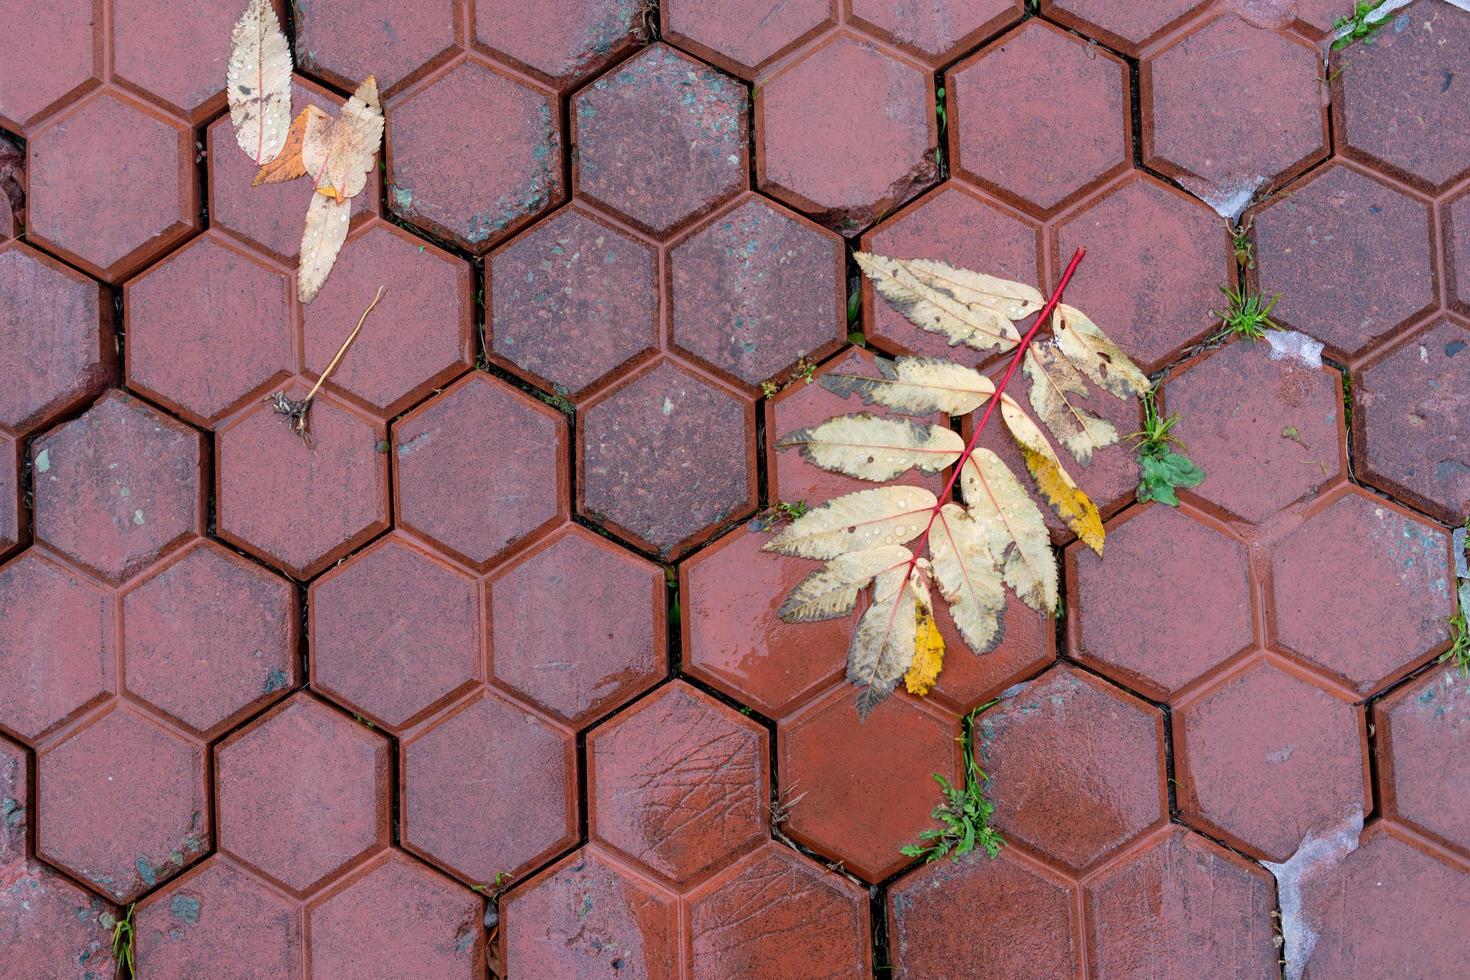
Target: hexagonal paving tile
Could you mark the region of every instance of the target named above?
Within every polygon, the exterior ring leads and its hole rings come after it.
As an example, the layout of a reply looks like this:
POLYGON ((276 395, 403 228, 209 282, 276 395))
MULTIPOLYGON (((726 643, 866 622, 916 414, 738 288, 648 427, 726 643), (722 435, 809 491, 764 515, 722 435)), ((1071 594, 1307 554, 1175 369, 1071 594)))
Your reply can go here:
POLYGON ((249 713, 281 697, 301 680, 296 640, 299 622, 295 592, 288 582, 210 541, 202 540, 123 595, 124 687, 206 738, 216 736, 249 713))
POLYGON ((1287 506, 1314 493, 1338 476, 1345 464, 1341 417, 1341 376, 1328 366, 1315 370, 1292 358, 1273 360, 1267 343, 1240 339, 1190 362, 1163 384, 1166 411, 1182 416, 1173 434, 1185 444, 1189 457, 1207 473, 1203 484, 1185 492, 1243 520, 1259 524, 1287 506))
MULTIPOLYGON (((388 462, 378 444, 385 442, 383 429, 324 392, 318 394, 309 413, 311 447, 265 402, 223 427, 215 439, 218 536, 301 579, 315 574, 388 527, 388 462)), ((292 399, 303 399, 309 387, 299 381, 282 389, 292 399)))
MULTIPOLYGON (((894 257, 935 259, 980 272, 1033 284, 1041 283, 1040 230, 1024 219, 990 202, 961 183, 948 182, 876 226, 862 237, 862 249, 894 257)), ((950 346, 945 336, 920 329, 875 291, 864 277, 862 304, 865 337, 898 353, 934 357, 973 365, 996 356, 994 351, 983 352, 962 346, 950 346)))
POLYGON ((1348 359, 1433 308, 1438 294, 1431 245, 1431 213, 1428 205, 1371 176, 1339 163, 1318 171, 1287 195, 1273 200, 1253 215, 1258 280, 1264 293, 1281 295, 1274 318, 1325 342, 1330 351, 1348 359), (1375 276, 1365 284, 1358 269, 1393 269, 1393 275, 1375 276))
POLYGON ((393 416, 474 364, 474 275, 467 263, 386 222, 373 220, 344 245, 330 276, 314 301, 303 309, 303 369, 315 379, 334 357, 347 333, 382 286, 387 288, 371 317, 378 329, 368 325, 333 374, 327 385, 384 416, 393 416))
POLYGON ((402 755, 402 845, 473 883, 494 883, 502 872, 516 877, 577 841, 577 769, 575 740, 570 732, 555 728, 511 702, 492 696, 476 700, 403 743, 402 755))
POLYGON ((845 252, 840 238, 753 194, 733 209, 716 216, 670 250, 670 317, 673 344, 751 386, 783 374, 804 355, 819 361, 846 340, 845 252))
POLYGON ((469 980, 486 974, 483 929, 484 901, 472 892, 395 850, 388 852, 328 894, 316 899, 307 909, 310 973, 317 977, 390 977, 401 972, 409 962, 417 975, 469 980), (364 943, 364 932, 370 929, 376 940, 364 943))
POLYGON ((111 298, 104 300, 102 287, 54 259, 16 241, 0 247, 0 354, 0 363, 9 381, 0 391, 0 429, 22 435, 93 399, 113 380, 117 359, 115 341, 110 328, 111 298))
POLYGON ((938 138, 932 84, 927 73, 856 36, 842 34, 809 52, 803 59, 762 81, 755 128, 758 187, 825 225, 853 235, 938 179, 933 153, 938 138))
POLYGON ((1056 659, 1056 629, 1053 621, 1032 609, 1012 593, 1007 593, 1002 614, 1003 634, 995 648, 983 654, 974 654, 959 633, 945 601, 935 601, 935 622, 949 652, 941 673, 930 693, 931 697, 959 712, 965 712, 997 697, 1013 685, 1037 673, 1056 659))
POLYGON ((0 41, 0 123, 16 132, 25 132, 27 126, 67 97, 74 97, 97 85, 102 72, 102 37, 96 3, 85 0, 71 0, 65 3, 19 4, 12 10, 5 38, 0 41))
POLYGON ((279 978, 302 977, 302 929, 296 902, 264 884, 229 858, 216 854, 188 874, 169 883, 141 902, 136 910, 134 957, 138 974, 153 976, 223 976, 231 965, 279 978))
POLYGON ((1085 892, 1088 927, 1089 963, 1097 976, 1129 976, 1166 962, 1182 976, 1270 976, 1276 972, 1271 923, 1273 900, 1271 879, 1263 869, 1181 828, 1172 826, 1150 843, 1088 881, 1085 892))
POLYGON ((197 424, 208 426, 236 404, 289 374, 293 367, 290 284, 284 272, 270 267, 215 233, 208 231, 128 283, 124 289, 124 332, 127 344, 127 384, 197 424))
POLYGON ((937 66, 963 54, 987 36, 1000 30, 1020 17, 1025 5, 1015 0, 941 0, 926 4, 911 4, 904 0, 848 0, 847 7, 850 22, 900 47, 937 66))
POLYGON ((1444 253, 1449 282, 1448 296, 1450 303, 1462 313, 1470 313, 1470 187, 1442 209, 1442 226, 1445 237, 1444 253))
POLYGON ((590 835, 678 883, 686 885, 754 845, 768 832, 770 765, 766 733, 760 726, 677 680, 588 735, 586 751, 590 835))
POLYGON ((893 962, 903 976, 1068 976, 1076 974, 1078 955, 1071 922, 1075 888, 1038 864, 1004 848, 994 861, 979 853, 954 861, 947 860, 924 866, 897 882, 888 893, 887 914, 893 962), (961 943, 950 940, 963 934, 961 943))
POLYGON ((577 525, 568 525, 502 570, 488 583, 493 677, 518 696, 578 728, 615 709, 667 675, 666 596, 661 569, 577 525))
POLYGON ((1197 9, 1207 6, 1209 0, 1158 0, 1143 4, 1120 4, 1110 0, 1042 0, 1041 6, 1044 13, 1059 22, 1090 37, 1095 37, 1128 54, 1136 56, 1146 43, 1156 37, 1166 28, 1181 21, 1197 9))
POLYGON ((107 90, 91 97, 37 131, 27 143, 27 238, 110 283, 121 281, 184 239, 199 225, 198 188, 193 134, 179 123, 107 90), (99 213, 110 217, 99 223, 99 213))
POLYGON ((596 976, 628 970, 629 975, 658 980, 673 980, 680 975, 680 933, 677 898, 652 881, 591 845, 580 850, 511 892, 501 903, 501 940, 504 959, 529 976, 596 976))
POLYGON ((780 722, 777 735, 783 800, 804 793, 801 804, 793 807, 784 829, 794 839, 842 862, 846 871, 877 882, 908 864, 899 847, 916 842, 920 832, 933 826, 930 812, 941 799, 932 775, 936 771, 952 781, 961 770, 958 722, 938 709, 900 692, 878 705, 861 725, 856 718, 856 690, 843 683, 802 711, 780 722))
POLYGON ((397 489, 395 508, 398 525, 426 536, 480 569, 508 549, 565 516, 569 466, 565 421, 560 413, 481 372, 474 372, 393 425, 393 462, 397 489))
POLYGON ((306 694, 299 694, 216 746, 215 783, 219 849, 302 895, 368 854, 388 845, 390 828, 389 795, 391 752, 387 739, 306 694))
POLYGON ((1353 489, 1313 508, 1304 522, 1273 543, 1271 568, 1275 641, 1344 679, 1365 696, 1446 645, 1448 635, 1446 623, 1453 610, 1449 537, 1443 530, 1375 496, 1353 489), (1352 589, 1342 588, 1342 575, 1351 569, 1352 589), (1362 623, 1373 623, 1372 630, 1363 630, 1362 623))
POLYGON ((988 795, 995 804, 994 824, 1008 841, 1041 851, 1074 873, 1092 865, 1167 817, 1164 788, 1163 719, 1157 710, 1106 683, 1070 667, 1057 666, 979 717, 977 754, 980 767, 989 774, 988 795))
POLYGON ((514 0, 476 0, 472 5, 474 38, 478 45, 515 63, 557 87, 565 89, 618 58, 636 44, 641 32, 643 9, 636 0, 566 0, 560 3, 529 5, 514 0))
POLYGON ((225 78, 230 49, 225 43, 200 43, 202 38, 227 39, 241 14, 240 5, 232 0, 211 0, 176 7, 159 7, 144 0, 111 0, 111 61, 113 81, 159 101, 164 107, 197 122, 225 105, 225 78))
POLYGON ((486 261, 486 353, 502 365, 548 387, 576 394, 658 344, 659 289, 654 248, 600 220, 592 213, 574 204, 541 222, 492 254, 486 261))
POLYGON ((36 538, 113 583, 127 579, 160 556, 203 531, 204 494, 199 466, 204 449, 200 434, 121 392, 110 392, 79 418, 59 427, 32 444, 36 538))
POLYGON ((1470 331, 1451 321, 1441 321, 1427 330, 1405 339, 1355 376, 1355 446, 1367 479, 1412 499, 1448 523, 1460 524, 1470 512, 1470 405, 1470 331))
POLYGON ((582 410, 578 434, 579 510, 594 520, 606 522, 666 557, 687 549, 721 525, 754 508, 756 494, 753 404, 666 359, 600 396, 582 410))
POLYGON ((1131 156, 1127 67, 1121 60, 1044 21, 1033 20, 1016 29, 948 73, 944 82, 950 101, 950 144, 953 169, 1035 214, 1045 214, 1127 167, 1131 156))
POLYGON ((788 847, 770 842, 687 897, 692 944, 688 970, 695 977, 868 977, 871 973, 867 893, 839 874, 823 870, 788 847))
POLYGON ((33 549, 0 568, 0 728, 32 745, 62 721, 107 695, 114 688, 116 644, 112 595, 33 549))
POLYGON ((1245 545, 1183 512, 1156 503, 1133 509, 1107 527, 1106 562, 1077 541, 1066 552, 1069 646, 1075 657, 1121 683, 1154 698, 1169 699, 1177 690, 1253 644, 1252 614, 1245 545))
POLYGON ((126 706, 119 705, 38 753, 37 855, 70 872, 119 902, 127 902, 204 856, 211 839, 204 746, 186 740, 126 706))
POLYGON ((1328 153, 1326 113, 1320 93, 1321 59, 1310 45, 1285 33, 1255 28, 1244 19, 1225 12, 1143 60, 1139 68, 1143 163, 1177 180, 1223 215, 1235 215, 1256 195, 1285 182, 1328 153), (1231 92, 1229 100, 1215 97, 1221 90, 1231 92))
POLYGON ((1222 305, 1218 284, 1233 281, 1234 262, 1229 239, 1218 216, 1190 197, 1146 174, 1135 173, 1059 225, 1055 238, 1054 268, 1060 268, 1077 247, 1087 248, 1088 256, 1066 293, 1066 302, 1084 311, 1145 371, 1159 370, 1189 346, 1206 338, 1220 323, 1209 311, 1222 305), (1127 248, 1110 247, 1121 238, 1130 244, 1127 248))
POLYGON ((340 88, 350 91, 369 74, 376 74, 380 89, 387 92, 399 87, 404 80, 422 74, 422 70, 446 60, 460 41, 460 4, 452 0, 434 0, 408 8, 392 0, 314 0, 295 12, 295 54, 298 65, 316 72, 340 88))
POLYGON ((786 624, 775 615, 790 589, 820 566, 806 560, 760 552, 770 536, 747 527, 736 529, 680 566, 680 587, 683 667, 688 673, 772 718, 779 717, 841 677, 856 616, 826 622, 786 624), (795 648, 803 651, 799 657, 789 655, 795 648))
POLYGON ((1412 822, 1463 851, 1470 852, 1470 807, 1466 798, 1465 763, 1456 751, 1467 728, 1466 715, 1470 705, 1470 680, 1452 665, 1436 668, 1390 695, 1372 709, 1378 731, 1379 773, 1386 809, 1395 816, 1412 822))
POLYGON ((663 237, 747 187, 747 94, 742 85, 662 44, 654 44, 575 94, 571 111, 573 139, 576 146, 573 178, 577 193, 617 213, 648 233, 663 237))
POLYGON ((1429 191, 1442 190, 1470 172, 1470 164, 1443 139, 1442 134, 1464 132, 1470 125, 1465 84, 1470 75, 1470 11, 1424 0, 1393 13, 1390 25, 1374 34, 1372 44, 1357 45, 1351 53, 1351 70, 1346 70, 1348 51, 1334 56, 1332 105, 1337 143, 1346 154, 1383 166, 1429 191))
POLYGON ((399 217, 472 251, 483 252, 564 199, 557 106, 554 97, 472 59, 394 99, 386 106, 388 204, 399 217), (453 145, 456 152, 446 155, 444 147, 453 145))
POLYGON ((1286 861, 1309 834, 1321 838, 1348 815, 1367 809, 1365 739, 1361 712, 1346 701, 1284 670, 1271 661, 1258 661, 1175 708, 1173 722, 1179 806, 1185 820, 1226 839, 1257 858, 1286 861))
POLYGON ((8 556, 20 544, 25 520, 22 509, 22 496, 20 484, 20 445, 10 437, 0 434, 0 561, 8 556))
POLYGON ((749 78, 761 67, 794 48, 834 22, 834 0, 751 0, 738 4, 710 4, 701 0, 665 0, 660 9, 662 32, 670 41, 742 77, 749 78))
MULTIPOLYGON (((211 227, 249 242, 283 262, 295 265, 302 236, 302 220, 314 192, 312 181, 302 180, 251 186, 256 170, 252 158, 238 150, 227 114, 209 126, 207 133, 207 190, 211 227)), ((292 105, 297 114, 309 104, 335 115, 344 99, 297 75, 292 80, 292 105)), ((368 175, 365 189, 351 200, 350 209, 355 227, 365 214, 376 213, 380 196, 380 177, 377 167, 368 175)), ((359 310, 350 319, 355 322, 359 310)))

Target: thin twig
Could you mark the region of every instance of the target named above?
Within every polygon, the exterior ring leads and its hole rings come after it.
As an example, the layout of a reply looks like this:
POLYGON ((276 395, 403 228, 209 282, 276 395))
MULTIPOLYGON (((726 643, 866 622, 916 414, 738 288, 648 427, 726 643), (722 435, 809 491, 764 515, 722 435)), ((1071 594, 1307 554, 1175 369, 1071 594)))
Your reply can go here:
POLYGON ((290 399, 281 391, 265 399, 273 402, 274 408, 302 438, 310 449, 312 444, 309 432, 308 413, 316 395, 341 362, 361 331, 367 318, 386 292, 386 286, 380 286, 372 301, 361 315, 355 326, 305 397, 299 401, 290 399))

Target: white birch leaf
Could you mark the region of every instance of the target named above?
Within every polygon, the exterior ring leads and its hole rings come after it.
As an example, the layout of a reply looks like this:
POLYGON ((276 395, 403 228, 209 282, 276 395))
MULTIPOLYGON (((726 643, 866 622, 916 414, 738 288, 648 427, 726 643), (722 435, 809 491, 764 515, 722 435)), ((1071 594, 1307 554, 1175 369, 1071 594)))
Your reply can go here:
POLYGON ((814 427, 795 430, 778 440, 777 448, 781 450, 798 447, 806 460, 823 469, 874 482, 886 482, 914 467, 925 473, 936 472, 958 460, 965 446, 963 438, 947 427, 898 418, 887 418, 864 413, 834 417, 814 427))
POLYGON ((960 482, 968 510, 1006 584, 1028 605, 1045 615, 1053 615, 1058 601, 1058 570, 1041 510, 1001 459, 990 449, 976 448, 961 469, 960 482))
POLYGON ((844 495, 810 510, 777 533, 762 549, 789 555, 817 559, 830 559, 842 554, 893 544, 902 544, 922 534, 937 500, 933 493, 921 487, 905 486, 887 486, 844 495))
POLYGON ((232 30, 232 49, 228 64, 226 89, 231 120, 237 144, 259 166, 273 160, 285 145, 291 120, 291 84, 292 60, 289 46, 270 0, 252 0, 232 30))
POLYGON ((953 416, 967 415, 986 402, 994 392, 994 384, 988 377, 969 367, 938 359, 904 356, 892 361, 880 358, 875 363, 883 377, 878 378, 830 372, 820 378, 820 384, 843 398, 857 393, 865 404, 880 404, 898 413, 920 416, 940 412, 953 416))

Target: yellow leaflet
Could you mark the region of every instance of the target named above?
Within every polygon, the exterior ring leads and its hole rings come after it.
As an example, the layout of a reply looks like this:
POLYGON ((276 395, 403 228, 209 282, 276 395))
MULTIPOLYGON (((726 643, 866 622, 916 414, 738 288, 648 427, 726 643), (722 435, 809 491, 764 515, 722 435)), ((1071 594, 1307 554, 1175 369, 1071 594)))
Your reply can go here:
POLYGON ((942 667, 945 648, 944 640, 932 616, 931 610, 922 603, 916 601, 916 640, 914 657, 904 677, 906 689, 912 694, 923 696, 928 693, 936 681, 942 667))
POLYGON ((1099 555, 1102 554, 1104 538, 1103 524, 1097 507, 1060 467, 1054 455, 1037 451, 1021 443, 1020 448, 1027 466, 1042 494, 1079 538, 1099 555))

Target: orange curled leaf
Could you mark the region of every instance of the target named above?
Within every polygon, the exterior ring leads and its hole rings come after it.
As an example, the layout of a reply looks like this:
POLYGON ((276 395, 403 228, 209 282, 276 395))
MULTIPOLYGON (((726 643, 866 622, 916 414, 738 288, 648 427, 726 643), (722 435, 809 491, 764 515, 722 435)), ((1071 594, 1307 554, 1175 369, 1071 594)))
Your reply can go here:
POLYGON ((294 119, 288 131, 284 147, 275 159, 260 167, 251 186, 289 181, 306 175, 307 171, 302 158, 302 149, 308 125, 318 125, 331 119, 326 113, 314 105, 308 105, 294 119))

